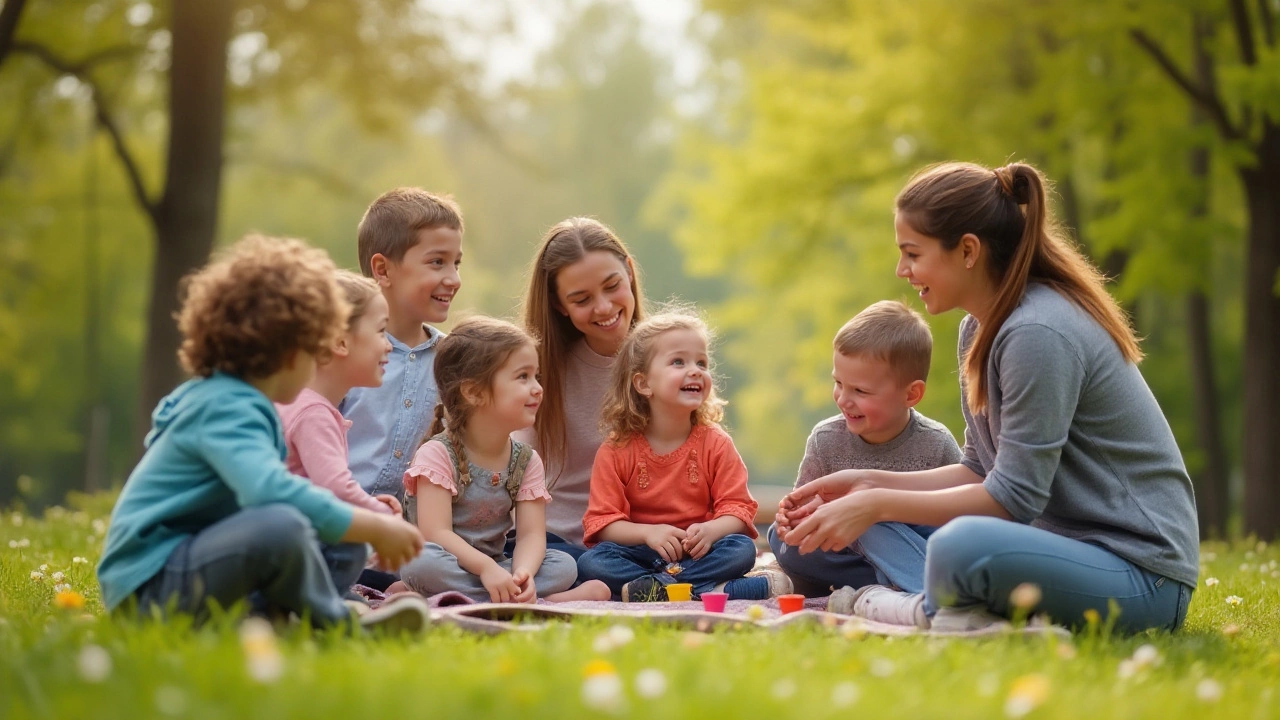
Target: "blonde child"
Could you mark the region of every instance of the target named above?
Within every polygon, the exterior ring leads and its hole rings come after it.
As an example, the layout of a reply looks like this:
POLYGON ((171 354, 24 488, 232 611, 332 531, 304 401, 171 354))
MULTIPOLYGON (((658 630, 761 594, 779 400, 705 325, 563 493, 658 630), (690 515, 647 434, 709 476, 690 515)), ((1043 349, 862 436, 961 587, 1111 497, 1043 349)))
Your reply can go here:
POLYGON ((559 222, 546 233, 532 262, 530 282, 524 305, 524 328, 537 339, 545 396, 532 430, 517 436, 530 443, 546 463, 548 483, 557 500, 547 509, 548 546, 578 557, 584 552, 582 520, 587 508, 592 465, 603 438, 600 428, 600 411, 617 353, 631 330, 644 316, 642 286, 637 264, 624 244, 610 228, 594 219, 577 217, 559 222))
POLYGON ((406 517, 417 524, 427 541, 420 556, 402 569, 402 582, 392 586, 392 592, 405 588, 427 595, 456 590, 476 599, 497 602, 533 602, 539 597, 555 600, 607 598, 607 591, 599 584, 587 584, 566 593, 578 577, 574 558, 563 552, 546 549, 546 504, 550 501, 541 460, 528 445, 511 439, 512 432, 532 425, 544 393, 538 381, 538 359, 535 342, 520 328, 501 320, 477 316, 462 322, 438 345, 434 371, 441 396, 428 439, 420 446, 404 476, 406 517), (513 509, 516 543, 511 559, 502 553, 507 533, 512 527, 513 509))
MULTIPOLYGON (((355 547, 362 562, 364 543, 371 543, 387 567, 396 568, 420 552, 422 537, 418 529, 396 517, 355 507, 288 471, 280 420, 271 402, 291 403, 315 374, 316 360, 340 333, 350 310, 334 279, 335 268, 325 253, 299 241, 250 236, 189 278, 178 324, 184 340, 178 356, 193 377, 160 402, 154 413, 145 455, 129 477, 115 507, 98 573, 104 606, 110 611, 133 603, 142 612, 173 609, 204 619, 214 604, 224 607, 248 599, 267 611, 295 613, 323 626, 351 618, 339 592, 351 583, 360 565, 344 568, 348 575, 340 579, 322 554, 319 542, 355 547)), ((426 618, 425 604, 410 599, 364 616, 360 622, 422 625, 426 618)))
POLYGON ((347 430, 351 424, 337 409, 337 405, 353 387, 379 387, 391 347, 384 334, 388 317, 387 304, 374 281, 344 270, 337 273, 337 280, 351 309, 343 332, 318 360, 315 377, 292 403, 275 405, 282 421, 288 455, 286 463, 290 471, 328 490, 347 503, 376 512, 399 515, 402 507, 393 494, 371 496, 353 479, 348 463, 347 430))
POLYGON ((689 311, 673 310, 641 322, 622 345, 602 414, 608 438, 597 453, 592 473, 589 508, 582 522, 589 550, 578 560, 582 577, 601 580, 624 601, 665 601, 668 583, 691 583, 694 594, 723 589, 731 599, 762 599, 791 591, 786 575, 742 577, 756 562, 754 519, 758 505, 747 490, 747 470, 727 433, 719 425, 725 403, 716 396, 708 351, 709 333, 704 323, 689 311))

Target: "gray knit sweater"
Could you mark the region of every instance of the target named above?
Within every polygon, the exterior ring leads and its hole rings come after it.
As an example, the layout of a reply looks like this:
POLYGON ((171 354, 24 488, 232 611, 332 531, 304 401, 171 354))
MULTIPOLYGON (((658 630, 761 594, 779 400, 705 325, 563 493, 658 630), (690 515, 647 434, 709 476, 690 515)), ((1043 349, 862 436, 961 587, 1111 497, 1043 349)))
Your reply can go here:
POLYGON ((900 472, 925 470, 959 463, 962 457, 954 438, 945 426, 922 415, 913 409, 907 426, 896 438, 884 443, 871 445, 849 431, 842 414, 823 420, 814 427, 808 439, 796 482, 796 488, 822 476, 846 469, 874 469, 900 472))

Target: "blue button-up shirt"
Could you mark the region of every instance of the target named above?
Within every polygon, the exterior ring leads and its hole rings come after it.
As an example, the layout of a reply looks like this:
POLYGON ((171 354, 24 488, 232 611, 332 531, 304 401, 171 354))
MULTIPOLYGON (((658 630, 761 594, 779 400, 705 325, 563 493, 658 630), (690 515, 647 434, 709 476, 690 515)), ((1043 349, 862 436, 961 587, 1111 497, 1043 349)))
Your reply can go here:
POLYGON ((436 344, 445 334, 424 324, 429 339, 413 349, 388 334, 392 346, 381 387, 353 388, 338 407, 344 416, 353 423, 348 434, 350 469, 355 480, 370 494, 391 494, 403 499, 403 475, 429 428, 439 396, 433 370, 436 344))

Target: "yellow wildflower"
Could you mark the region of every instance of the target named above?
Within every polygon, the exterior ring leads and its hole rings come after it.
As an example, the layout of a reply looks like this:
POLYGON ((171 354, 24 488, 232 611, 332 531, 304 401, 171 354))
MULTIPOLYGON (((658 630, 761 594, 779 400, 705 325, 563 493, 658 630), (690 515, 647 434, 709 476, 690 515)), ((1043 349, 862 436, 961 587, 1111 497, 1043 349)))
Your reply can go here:
POLYGON ((79 593, 73 590, 68 589, 57 593, 54 597, 53 604, 57 607, 64 610, 79 610, 84 608, 85 604, 85 598, 79 593))

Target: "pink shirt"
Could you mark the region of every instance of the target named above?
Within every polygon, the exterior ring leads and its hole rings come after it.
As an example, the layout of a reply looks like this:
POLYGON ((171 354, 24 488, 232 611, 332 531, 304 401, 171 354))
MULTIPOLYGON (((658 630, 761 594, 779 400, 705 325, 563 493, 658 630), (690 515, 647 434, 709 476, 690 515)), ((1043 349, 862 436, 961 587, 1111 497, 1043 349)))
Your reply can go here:
POLYGON ((393 510, 367 493, 353 478, 348 465, 348 447, 346 433, 351 424, 330 401, 310 388, 304 388, 293 403, 287 405, 275 404, 282 421, 288 454, 286 464, 290 472, 310 479, 313 484, 330 490, 337 498, 355 506, 386 514, 392 514, 393 510))
MULTIPOLYGON (((446 489, 454 496, 458 494, 454 478, 456 469, 444 444, 433 440, 423 444, 414 456, 413 461, 403 478, 406 496, 417 495, 418 478, 424 477, 430 482, 446 489)), ((514 501, 544 500, 549 502, 552 498, 546 487, 544 466, 539 456, 533 452, 514 501)), ((474 475, 471 482, 478 480, 474 475)))

